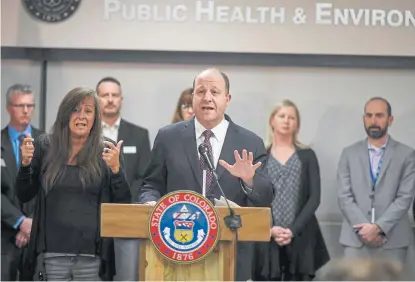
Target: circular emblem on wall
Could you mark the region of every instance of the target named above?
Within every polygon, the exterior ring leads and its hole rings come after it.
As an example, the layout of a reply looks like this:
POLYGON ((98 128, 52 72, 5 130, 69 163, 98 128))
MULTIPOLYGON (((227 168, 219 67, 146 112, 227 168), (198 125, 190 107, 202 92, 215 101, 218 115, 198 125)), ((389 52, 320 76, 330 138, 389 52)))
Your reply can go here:
POLYGON ((67 19, 72 16, 77 9, 81 1, 82 0, 22 0, 23 4, 26 8, 29 13, 36 18, 45 22, 54 23, 61 22, 67 19))
POLYGON ((196 192, 188 191, 176 191, 165 196, 158 201, 151 213, 149 219, 149 237, 160 254, 167 259, 176 263, 193 263, 203 259, 209 255, 216 245, 219 239, 219 223, 218 216, 214 207, 209 200, 196 192))

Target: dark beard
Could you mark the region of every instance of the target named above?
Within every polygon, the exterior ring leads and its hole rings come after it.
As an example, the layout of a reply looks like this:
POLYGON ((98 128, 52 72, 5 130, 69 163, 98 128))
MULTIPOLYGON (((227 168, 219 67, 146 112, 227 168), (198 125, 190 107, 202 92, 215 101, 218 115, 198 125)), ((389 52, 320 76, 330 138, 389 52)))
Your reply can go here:
POLYGON ((365 128, 367 135, 371 138, 375 139, 379 139, 383 137, 387 134, 388 128, 386 125, 384 129, 380 128, 382 127, 376 126, 371 126, 367 128, 365 128), (373 129, 378 129, 376 130, 371 130, 373 129))

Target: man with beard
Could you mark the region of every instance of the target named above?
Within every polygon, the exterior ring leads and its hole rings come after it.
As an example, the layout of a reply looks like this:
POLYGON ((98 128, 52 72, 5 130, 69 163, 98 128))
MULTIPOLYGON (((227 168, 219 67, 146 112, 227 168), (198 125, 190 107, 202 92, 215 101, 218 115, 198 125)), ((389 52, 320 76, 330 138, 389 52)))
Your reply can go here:
MULTIPOLYGON (((126 175, 131 188, 132 202, 138 202, 138 191, 143 180, 143 175, 150 159, 150 143, 148 130, 133 124, 120 117, 123 98, 121 84, 115 77, 105 77, 98 82, 96 89, 99 98, 103 123, 103 135, 111 139, 116 142, 123 139, 122 152, 123 152, 126 175)), ((114 239, 115 249, 116 276, 113 278, 118 281, 138 281, 138 240, 134 239, 114 239)))
POLYGON ((400 261, 405 262, 408 246, 414 242, 408 212, 415 193, 415 150, 391 138, 387 132, 393 121, 391 106, 387 100, 379 97, 369 99, 365 106, 363 120, 368 138, 358 142, 344 149, 341 156, 338 167, 338 198, 340 209, 344 217, 340 237, 340 242, 344 247, 345 258, 386 256, 400 261))

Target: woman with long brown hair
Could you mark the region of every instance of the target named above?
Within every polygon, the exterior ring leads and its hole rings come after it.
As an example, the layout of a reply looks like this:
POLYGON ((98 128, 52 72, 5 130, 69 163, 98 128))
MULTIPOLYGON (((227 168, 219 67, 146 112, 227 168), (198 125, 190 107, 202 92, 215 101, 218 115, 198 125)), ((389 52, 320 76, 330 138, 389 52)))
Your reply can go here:
POLYGON ((178 100, 172 120, 172 123, 174 123, 190 119, 194 116, 192 101, 193 88, 186 88, 181 94, 178 100))
POLYGON ((123 168, 123 163, 120 153, 122 141, 117 144, 102 136, 101 121, 98 99, 94 89, 75 88, 66 95, 60 105, 51 134, 42 135, 36 140, 27 135, 23 142, 21 166, 16 179, 17 196, 21 202, 28 202, 37 195, 37 206, 35 211, 28 249, 28 255, 23 264, 20 280, 111 280, 114 273, 113 246, 112 238, 100 238, 100 205, 105 202, 130 203, 131 199, 130 189, 123 168))

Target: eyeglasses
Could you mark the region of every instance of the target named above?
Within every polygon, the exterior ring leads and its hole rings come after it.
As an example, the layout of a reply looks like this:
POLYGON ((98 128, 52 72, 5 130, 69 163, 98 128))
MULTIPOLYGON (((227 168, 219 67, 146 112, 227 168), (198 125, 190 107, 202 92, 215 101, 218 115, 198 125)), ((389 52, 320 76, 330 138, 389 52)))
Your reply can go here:
POLYGON ((181 107, 181 109, 191 109, 192 107, 192 105, 190 104, 182 104, 181 107))
POLYGON ((33 109, 35 106, 35 104, 11 104, 12 106, 17 108, 24 109, 26 106, 27 108, 28 109, 33 109))

